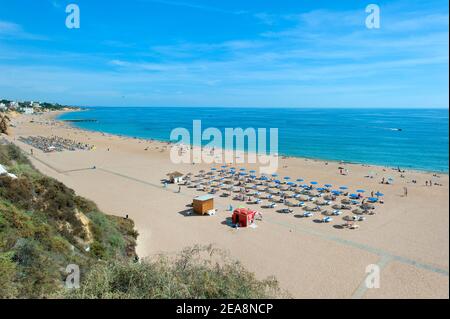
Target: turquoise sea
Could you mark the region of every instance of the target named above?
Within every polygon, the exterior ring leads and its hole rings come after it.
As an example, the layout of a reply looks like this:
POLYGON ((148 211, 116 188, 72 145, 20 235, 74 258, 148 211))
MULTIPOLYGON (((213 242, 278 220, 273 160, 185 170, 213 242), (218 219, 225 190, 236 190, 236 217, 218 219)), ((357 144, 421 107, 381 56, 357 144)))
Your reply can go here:
POLYGON ((302 157, 372 164, 431 171, 448 172, 449 162, 449 109, 303 109, 281 108, 215 108, 119 107, 91 107, 85 111, 62 114, 59 119, 95 119, 95 122, 74 122, 73 125, 84 129, 135 137, 169 141, 171 129, 182 127, 192 130, 192 120, 202 120, 202 128, 215 127, 222 131, 226 128, 279 128, 279 154, 302 157))

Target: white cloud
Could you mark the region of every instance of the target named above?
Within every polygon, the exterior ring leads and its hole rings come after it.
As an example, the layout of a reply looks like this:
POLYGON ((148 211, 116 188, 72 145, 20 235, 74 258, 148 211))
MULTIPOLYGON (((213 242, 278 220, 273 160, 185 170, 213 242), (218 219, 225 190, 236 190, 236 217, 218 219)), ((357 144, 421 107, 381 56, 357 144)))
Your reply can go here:
POLYGON ((43 36, 29 33, 23 30, 22 26, 13 22, 3 21, 0 20, 0 39, 11 39, 34 40, 46 40, 47 38, 43 36))

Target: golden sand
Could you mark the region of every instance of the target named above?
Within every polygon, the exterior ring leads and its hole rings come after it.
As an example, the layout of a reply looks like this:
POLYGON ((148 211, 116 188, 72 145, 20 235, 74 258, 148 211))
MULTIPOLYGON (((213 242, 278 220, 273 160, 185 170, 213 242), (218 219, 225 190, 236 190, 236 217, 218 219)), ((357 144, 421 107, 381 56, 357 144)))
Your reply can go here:
MULTIPOLYGON (((352 190, 362 188, 368 191, 379 191, 385 194, 384 204, 376 206, 375 215, 367 217, 358 230, 340 229, 345 214, 328 224, 314 222, 315 218, 307 219, 298 217, 302 210, 294 207, 294 214, 281 214, 272 209, 264 209, 257 205, 251 206, 263 213, 264 218, 255 229, 235 229, 227 225, 226 220, 232 214, 225 209, 231 204, 235 207, 241 204, 229 198, 216 198, 217 215, 209 217, 184 216, 194 197, 205 193, 183 187, 180 194, 175 184, 164 188, 160 182, 168 172, 175 171, 196 173, 202 169, 209 170, 212 165, 200 164, 173 164, 169 158, 169 146, 165 143, 135 139, 79 130, 52 120, 54 113, 40 115, 19 116, 13 119, 14 129, 9 139, 29 154, 31 147, 18 141, 18 137, 34 135, 46 136, 55 135, 94 145, 95 151, 44 153, 35 149, 31 161, 40 171, 65 183, 79 194, 96 202, 105 213, 121 216, 129 215, 135 222, 139 234, 137 252, 142 257, 162 252, 172 253, 194 244, 213 244, 227 251, 261 278, 274 274, 281 286, 297 298, 449 298, 449 183, 448 174, 439 174, 438 178, 427 172, 405 171, 403 179, 400 172, 384 167, 353 164, 346 164, 349 175, 339 175, 339 163, 297 158, 280 158, 279 176, 303 177, 306 181, 316 180, 321 184, 346 185, 352 190), (380 288, 366 288, 366 267, 371 264, 379 264, 381 271, 380 288), (394 185, 380 185, 382 177, 394 177, 394 185), (424 186, 429 179, 443 186, 424 186), (366 178, 370 171, 375 175, 373 179, 366 178), (404 197, 404 187, 408 187, 408 196, 404 197)), ((238 165, 253 169, 252 165, 238 165)))

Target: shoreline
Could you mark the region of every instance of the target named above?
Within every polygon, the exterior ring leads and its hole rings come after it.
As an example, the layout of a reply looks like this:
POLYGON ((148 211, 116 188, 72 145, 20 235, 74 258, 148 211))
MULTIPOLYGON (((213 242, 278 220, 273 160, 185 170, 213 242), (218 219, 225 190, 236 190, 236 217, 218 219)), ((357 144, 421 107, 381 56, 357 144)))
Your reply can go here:
MULTIPOLYGON (((58 118, 58 117, 68 113, 79 112, 88 112, 90 109, 82 109, 78 110, 55 111, 58 113, 51 117, 53 120, 58 121, 72 128, 87 132, 105 134, 113 136, 117 136, 123 138, 129 138, 135 140, 149 141, 163 143, 170 145, 176 145, 176 142, 154 138, 150 138, 140 137, 123 134, 118 134, 83 128, 76 125, 75 123, 66 121, 58 118)), ((368 163, 352 161, 345 161, 333 159, 319 158, 300 156, 294 156, 279 152, 277 155, 280 158, 288 158, 311 161, 326 163, 333 163, 341 165, 355 165, 370 168, 380 168, 393 171, 394 172, 399 172, 397 167, 372 163, 368 163)), ((432 174, 449 175, 450 171, 449 170, 445 171, 421 169, 409 167, 399 168, 405 172, 432 174)), ((251 152, 233 150, 233 152, 239 152, 245 156, 251 152)), ((191 144, 190 147, 197 148, 201 146, 191 144)), ((221 147, 221 151, 226 152, 231 152, 231 150, 226 150, 221 147)), ((217 166, 223 163, 215 163, 217 166)))

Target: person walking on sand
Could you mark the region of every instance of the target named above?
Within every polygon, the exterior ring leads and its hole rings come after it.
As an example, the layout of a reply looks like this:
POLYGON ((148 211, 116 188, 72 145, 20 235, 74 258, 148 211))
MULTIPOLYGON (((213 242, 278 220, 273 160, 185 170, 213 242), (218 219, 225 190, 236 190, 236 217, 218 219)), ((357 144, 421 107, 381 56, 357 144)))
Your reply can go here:
POLYGON ((181 186, 178 186, 178 193, 181 193, 181 186))
POLYGON ((404 187, 404 197, 407 197, 408 195, 408 191, 407 187, 404 187))

